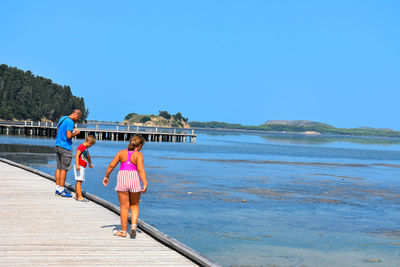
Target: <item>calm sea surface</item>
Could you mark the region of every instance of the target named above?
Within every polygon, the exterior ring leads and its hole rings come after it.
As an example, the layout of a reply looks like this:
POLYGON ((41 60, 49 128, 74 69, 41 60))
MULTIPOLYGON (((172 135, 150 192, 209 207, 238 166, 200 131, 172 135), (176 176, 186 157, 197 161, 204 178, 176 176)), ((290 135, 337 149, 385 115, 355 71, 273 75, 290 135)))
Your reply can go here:
MULTIPOLYGON (((340 137, 334 136, 309 136, 289 134, 262 134, 198 131, 197 144, 179 143, 147 143, 143 150, 149 183, 148 192, 142 197, 140 218, 159 229, 225 266, 372 266, 400 266, 400 139, 340 137)), ((53 151, 54 139, 22 137, 0 135, 0 157, 4 157, 54 175, 56 163, 53 151)), ((87 170, 87 177, 82 187, 87 191, 118 204, 115 188, 117 169, 112 173, 110 185, 106 189, 102 184, 102 178, 109 163, 117 152, 127 146, 127 142, 99 141, 90 150, 95 168, 87 170)), ((72 170, 67 175, 67 182, 74 183, 72 170)), ((74 143, 74 150, 83 141, 77 139, 74 143)))

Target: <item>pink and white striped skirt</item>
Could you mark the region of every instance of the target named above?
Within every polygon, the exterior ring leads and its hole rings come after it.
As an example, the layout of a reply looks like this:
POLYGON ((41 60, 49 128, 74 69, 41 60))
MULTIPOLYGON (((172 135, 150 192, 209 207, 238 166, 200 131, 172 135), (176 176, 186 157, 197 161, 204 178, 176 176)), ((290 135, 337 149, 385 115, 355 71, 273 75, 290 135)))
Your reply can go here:
POLYGON ((133 192, 141 192, 142 190, 141 184, 140 181, 140 177, 137 170, 121 170, 118 172, 117 179, 117 184, 115 189, 116 191, 133 192))

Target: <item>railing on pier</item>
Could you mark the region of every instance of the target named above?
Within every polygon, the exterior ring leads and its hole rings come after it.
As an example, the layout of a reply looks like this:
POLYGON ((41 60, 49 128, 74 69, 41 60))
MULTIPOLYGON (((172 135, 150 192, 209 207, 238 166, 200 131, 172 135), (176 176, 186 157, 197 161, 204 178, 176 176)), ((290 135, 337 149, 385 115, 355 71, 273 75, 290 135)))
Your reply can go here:
MULTIPOLYGON (((100 123, 96 124, 90 123, 88 124, 76 124, 74 127, 80 129, 80 134, 74 138, 77 139, 84 139, 89 135, 93 135, 100 140, 106 140, 125 141, 135 134, 141 134, 148 142, 186 142, 195 143, 197 135, 194 133, 194 129, 180 128, 151 127, 143 126, 132 126, 117 124, 104 124, 100 123)), ((51 122, 44 122, 24 121, 20 122, 12 121, 0 121, 0 133, 3 134, 31 135, 55 137, 57 133, 57 123, 51 122)))

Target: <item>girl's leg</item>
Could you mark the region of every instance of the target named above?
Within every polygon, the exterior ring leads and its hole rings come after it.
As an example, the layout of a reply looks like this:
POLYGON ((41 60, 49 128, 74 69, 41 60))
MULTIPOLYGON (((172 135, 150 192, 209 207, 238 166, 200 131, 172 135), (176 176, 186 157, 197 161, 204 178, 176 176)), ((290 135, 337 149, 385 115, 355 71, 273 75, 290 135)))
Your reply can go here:
POLYGON ((129 197, 129 192, 126 192, 118 191, 118 196, 120 204, 121 222, 121 229, 122 231, 126 231, 127 229, 127 224, 129 213, 129 208, 130 204, 129 197))
POLYGON ((131 220, 133 228, 137 229, 136 228, 136 226, 139 214, 139 202, 141 194, 141 192, 133 193, 135 192, 129 192, 130 205, 131 211, 131 220))
POLYGON ((82 181, 76 181, 75 190, 75 195, 76 193, 75 199, 77 200, 81 200, 83 199, 81 189, 82 181))

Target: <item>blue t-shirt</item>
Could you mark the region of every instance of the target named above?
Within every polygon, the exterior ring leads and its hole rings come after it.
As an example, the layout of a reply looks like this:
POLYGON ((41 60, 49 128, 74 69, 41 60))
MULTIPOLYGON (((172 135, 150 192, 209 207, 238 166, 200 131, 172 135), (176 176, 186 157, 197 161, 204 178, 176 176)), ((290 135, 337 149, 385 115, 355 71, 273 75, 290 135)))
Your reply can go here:
POLYGON ((72 150, 72 138, 70 139, 67 138, 67 131, 71 131, 72 133, 74 126, 74 121, 68 116, 63 116, 59 121, 57 126, 58 126, 57 136, 56 141, 56 146, 62 147, 66 149, 67 150, 72 150))

